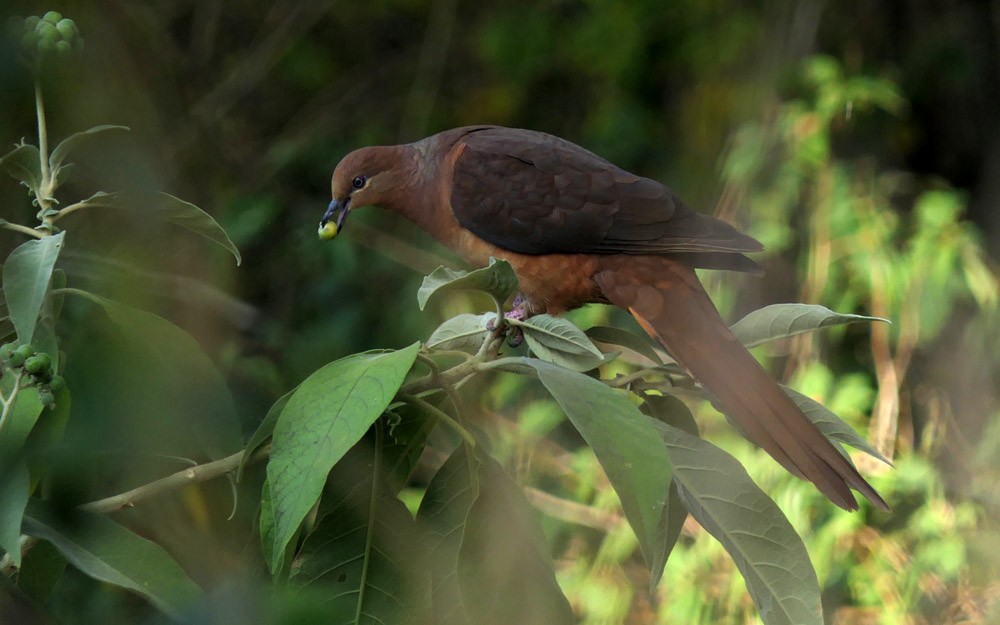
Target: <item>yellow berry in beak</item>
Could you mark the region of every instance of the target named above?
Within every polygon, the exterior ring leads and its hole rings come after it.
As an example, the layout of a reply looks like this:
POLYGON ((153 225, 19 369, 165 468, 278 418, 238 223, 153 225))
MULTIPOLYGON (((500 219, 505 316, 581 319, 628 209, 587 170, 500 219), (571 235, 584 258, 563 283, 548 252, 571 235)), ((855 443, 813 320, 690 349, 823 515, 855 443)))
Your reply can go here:
POLYGON ((318 230, 318 235, 321 240, 330 240, 337 236, 339 230, 335 222, 327 222, 321 225, 318 230))

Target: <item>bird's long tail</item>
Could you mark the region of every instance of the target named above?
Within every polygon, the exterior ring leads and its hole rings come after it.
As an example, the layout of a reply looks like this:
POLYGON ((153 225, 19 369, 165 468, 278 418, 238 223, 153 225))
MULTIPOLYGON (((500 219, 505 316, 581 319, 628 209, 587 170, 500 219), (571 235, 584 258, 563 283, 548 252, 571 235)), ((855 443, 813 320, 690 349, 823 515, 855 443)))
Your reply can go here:
POLYGON ((665 257, 608 257, 603 260, 595 279, 608 301, 629 311, 649 334, 656 339, 721 402, 726 411, 754 441, 791 472, 812 482, 837 505, 849 511, 859 506, 850 488, 854 488, 879 508, 889 509, 884 500, 853 466, 800 410, 729 330, 691 268, 665 257))

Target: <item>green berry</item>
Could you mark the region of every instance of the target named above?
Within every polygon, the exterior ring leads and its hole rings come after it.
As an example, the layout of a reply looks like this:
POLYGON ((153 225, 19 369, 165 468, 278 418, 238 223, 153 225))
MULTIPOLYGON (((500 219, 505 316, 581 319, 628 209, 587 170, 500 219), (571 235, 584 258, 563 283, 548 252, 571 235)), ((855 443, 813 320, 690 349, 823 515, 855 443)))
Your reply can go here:
POLYGON ((61 34, 65 41, 69 41, 79 33, 73 20, 69 19, 62 19, 56 24, 56 28, 60 34, 61 34))
POLYGON ((57 392, 65 388, 65 381, 63 377, 57 374, 52 377, 48 384, 50 389, 53 393, 57 392))
POLYGON ((15 351, 22 356, 23 360, 29 358, 35 355, 35 349, 30 345, 20 345, 15 351))
POLYGON ((17 351, 15 351, 9 355, 9 362, 12 367, 19 367, 23 365, 25 361, 25 357, 17 351))
POLYGON ((41 19, 54 25, 64 18, 61 13, 54 11, 48 11, 41 19))
POLYGON ((24 30, 34 30, 40 21, 40 17, 32 15, 24 19, 24 30))
POLYGON ((37 49, 40 53, 45 54, 49 53, 54 51, 56 42, 52 39, 43 37, 39 40, 37 45, 37 49))
POLYGON ((67 41, 58 41, 55 45, 55 51, 61 56, 67 56, 72 53, 72 48, 71 44, 67 41))
POLYGON ((55 399, 54 394, 50 391, 43 389, 39 391, 39 396, 41 401, 44 406, 50 407, 55 404, 55 399))
POLYGON ((0 359, 8 359, 12 353, 16 350, 16 343, 8 343, 0 346, 0 359))
POLYGON ((58 33, 54 24, 47 21, 39 21, 35 26, 34 30, 41 35, 49 32, 58 33))
POLYGON ((26 371, 32 374, 37 374, 44 377, 51 367, 51 359, 47 354, 41 353, 25 360, 24 367, 26 371))

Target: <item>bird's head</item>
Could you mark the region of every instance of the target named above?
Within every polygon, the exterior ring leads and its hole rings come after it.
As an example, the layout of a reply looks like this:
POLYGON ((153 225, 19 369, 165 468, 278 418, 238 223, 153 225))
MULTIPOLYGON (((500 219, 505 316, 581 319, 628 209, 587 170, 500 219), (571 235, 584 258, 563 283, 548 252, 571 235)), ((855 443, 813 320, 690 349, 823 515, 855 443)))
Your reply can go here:
POLYGON ((389 208, 386 204, 399 185, 399 156, 393 147, 378 146, 358 149, 345 156, 335 168, 332 179, 332 199, 319 225, 319 235, 321 239, 328 240, 336 236, 342 228, 349 213, 356 208, 364 206, 381 206, 389 208))

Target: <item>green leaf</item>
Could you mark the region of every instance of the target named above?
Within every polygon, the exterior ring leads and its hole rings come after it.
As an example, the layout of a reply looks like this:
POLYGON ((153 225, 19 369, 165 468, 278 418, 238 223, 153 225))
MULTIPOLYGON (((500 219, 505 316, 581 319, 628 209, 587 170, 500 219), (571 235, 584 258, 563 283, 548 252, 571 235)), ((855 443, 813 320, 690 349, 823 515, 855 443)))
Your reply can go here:
POLYGON ((417 295, 420 310, 424 310, 429 299, 438 292, 461 290, 481 291, 489 294, 501 304, 519 289, 517 279, 508 261, 491 258, 487 267, 468 272, 452 270, 441 266, 425 277, 417 295))
POLYGON ((275 579, 283 579, 287 577, 296 549, 301 528, 297 528, 288 543, 278 563, 273 551, 275 530, 273 503, 268 482, 264 480, 262 487, 259 526, 263 557, 269 568, 273 567, 272 574, 275 579))
POLYGON ((91 197, 80 202, 78 208, 101 207, 136 211, 153 218, 162 219, 196 233, 218 244, 234 255, 238 266, 241 262, 241 255, 233 242, 213 217, 195 205, 163 192, 126 193, 122 192, 110 193, 99 192, 91 197))
MULTIPOLYGON (((143 399, 159 405, 164 396, 176 396, 179 402, 169 407, 174 423, 143 423, 150 428, 149 436, 154 438, 169 431, 176 433, 181 418, 197 419, 187 422, 192 429, 183 436, 185 440, 200 445, 199 450, 213 457, 227 455, 243 447, 243 436, 234 401, 225 380, 211 359, 191 335, 162 317, 92 293, 68 287, 63 292, 82 297, 102 307, 111 319, 121 330, 129 345, 138 351, 128 351, 128 365, 133 372, 142 372, 154 377, 145 382, 150 387, 141 394, 143 399), (166 430, 152 431, 153 426, 169 426, 166 430), (179 403, 181 399, 189 401, 190 405, 179 403), (183 411, 179 415, 172 412, 183 411)), ((162 408, 141 403, 136 406, 150 413, 138 416, 148 418, 162 414, 162 408)), ((157 441, 158 453, 165 453, 163 440, 157 441)), ((184 453, 191 450, 175 449, 171 452, 184 453)))
POLYGON ((673 475, 686 508, 704 528, 724 546, 743 575, 748 589, 766 625, 823 625, 818 581, 804 544, 780 509, 750 478, 741 464, 728 454, 707 442, 678 428, 650 419, 665 440, 673 463, 673 475))
POLYGON ((855 432, 853 428, 828 409, 818 402, 790 388, 782 386, 785 392, 811 421, 815 424, 827 438, 849 445, 891 466, 891 462, 867 441, 855 432))
POLYGON ((861 315, 836 313, 820 305, 788 303, 771 305, 750 313, 733 325, 731 329, 738 339, 748 347, 753 347, 767 342, 824 328, 854 323, 880 321, 888 323, 887 319, 861 315))
MULTIPOLYGON (((272 554, 281 554, 301 522, 318 499, 330 469, 363 435, 388 406, 414 361, 419 347, 418 342, 402 350, 374 352, 353 355, 324 366, 304 381, 294 393, 279 417, 273 433, 272 451, 267 471, 274 508, 275 533, 272 554)), ((272 560, 272 570, 276 569, 277 562, 272 560)))
POLYGON ((572 612, 555 579, 549 548, 541 531, 536 511, 530 507, 520 490, 493 459, 482 453, 472 452, 462 444, 451 454, 429 483, 418 513, 418 522, 423 529, 428 550, 434 623, 438 625, 491 625, 495 623, 574 623, 572 612))
POLYGON ((669 548, 661 521, 667 502, 671 480, 671 461, 660 435, 650 419, 641 413, 625 394, 585 375, 535 359, 516 359, 523 366, 530 366, 593 450, 621 501, 623 510, 638 539, 641 550, 654 578, 658 579, 669 548))
POLYGON ((382 474, 383 460, 378 441, 373 449, 364 441, 331 474, 331 486, 341 489, 340 496, 325 497, 320 519, 314 531, 309 534, 295 560, 290 580, 293 585, 323 589, 328 599, 327 604, 338 623, 374 625, 403 625, 411 623, 426 623, 429 610, 429 578, 426 572, 422 541, 413 519, 404 505, 386 487, 382 474))
POLYGON ((201 591, 162 547, 132 532, 103 516, 79 512, 69 518, 38 501, 30 501, 23 525, 24 533, 50 542, 77 568, 90 577, 131 590, 145 597, 166 613, 176 617, 201 595, 201 591))
POLYGON ((18 145, 14 150, 0 158, 0 164, 7 173, 22 183, 37 194, 40 189, 42 177, 40 153, 36 146, 29 144, 18 145))
POLYGON ((21 565, 21 553, 20 542, 22 519, 30 494, 30 476, 27 466, 22 462, 18 462, 12 466, 3 461, 0 465, 0 550, 7 552, 16 568, 21 565))
POLYGON ((94 135, 111 130, 119 130, 130 131, 128 127, 116 125, 99 125, 85 131, 79 132, 69 136, 57 145, 52 152, 49 160, 50 164, 50 170, 54 173, 58 171, 71 151, 94 135))
POLYGON ((17 585, 27 596, 40 605, 45 603, 66 568, 67 560, 52 544, 46 541, 39 541, 27 553, 18 572, 17 585))
POLYGON ((619 328, 608 326, 594 326, 585 331, 587 336, 594 341, 618 345, 634 351, 658 364, 663 364, 663 361, 650 342, 645 338, 619 328))
POLYGON ((480 460, 469 453, 465 445, 459 445, 438 470, 428 485, 416 516, 424 534, 431 577, 431 594, 434 622, 438 625, 472 625, 471 613, 463 600, 457 581, 458 557, 470 510, 479 493, 478 476, 480 460))
POLYGON ((487 313, 479 315, 464 313, 443 322, 429 337, 426 344, 429 349, 452 350, 478 350, 490 332, 487 328, 487 324, 496 317, 496 313, 487 313))
POLYGON ((576 621, 569 603, 563 594, 555 577, 553 564, 537 513, 529 504, 518 486, 512 482, 499 464, 489 456, 481 456, 478 471, 479 494, 469 510, 458 552, 456 577, 463 603, 476 625, 508 625, 515 622, 521 625, 571 625, 576 621))
POLYGON ((577 326, 563 318, 540 314, 522 320, 510 319, 509 322, 522 330, 532 352, 542 360, 558 364, 576 371, 585 371, 595 368, 604 362, 604 355, 577 326))
MULTIPOLYGON (((4 465, 21 452, 22 448, 44 409, 37 388, 33 387, 20 389, 5 422, 0 429, 0 466, 4 465)), ((0 381, 5 396, 9 396, 12 389, 13 376, 5 375, 0 381)))
POLYGON ((46 238, 26 242, 14 250, 8 257, 3 268, 3 289, 9 313, 21 344, 30 344, 52 275, 54 266, 63 244, 64 232, 46 238))
POLYGON ((383 447, 383 463, 385 467, 386 483, 392 494, 398 493, 404 485, 417 464, 424 449, 428 437, 438 422, 437 416, 428 413, 422 406, 413 404, 403 404, 389 409, 385 440, 383 447))
POLYGON ((247 462, 254 453, 272 436, 274 428, 279 416, 298 387, 283 395, 274 402, 265 416, 261 423, 252 435, 246 445, 244 453, 237 471, 236 480, 240 481, 247 462))

